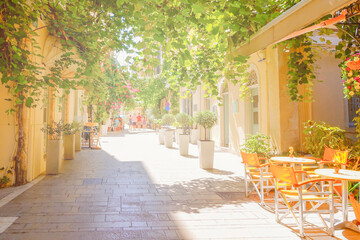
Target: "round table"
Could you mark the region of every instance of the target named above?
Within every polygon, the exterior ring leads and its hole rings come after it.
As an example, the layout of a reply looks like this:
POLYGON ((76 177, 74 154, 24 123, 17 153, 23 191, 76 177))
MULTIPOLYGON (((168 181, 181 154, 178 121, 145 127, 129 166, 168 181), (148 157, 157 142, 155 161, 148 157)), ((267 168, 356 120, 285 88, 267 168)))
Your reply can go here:
MULTIPOLYGON (((303 165, 306 164, 312 164, 316 163, 316 161, 312 159, 296 157, 280 156, 278 157, 274 157, 270 158, 271 161, 284 164, 290 164, 295 170, 295 165, 298 164, 301 166, 301 170, 303 170, 303 165)), ((299 174, 299 176, 303 182, 304 178, 302 174, 299 174)))
POLYGON ((303 158, 297 157, 272 157, 270 160, 281 163, 286 164, 292 164, 290 165, 298 164, 302 164, 300 165, 307 164, 312 164, 316 163, 316 161, 312 159, 303 158))
POLYGON ((343 220, 344 222, 348 221, 348 181, 356 181, 356 182, 360 181, 360 171, 349 170, 341 169, 340 168, 339 173, 335 173, 335 169, 316 169, 315 172, 317 175, 338 180, 342 180, 342 200, 343 216, 343 220))

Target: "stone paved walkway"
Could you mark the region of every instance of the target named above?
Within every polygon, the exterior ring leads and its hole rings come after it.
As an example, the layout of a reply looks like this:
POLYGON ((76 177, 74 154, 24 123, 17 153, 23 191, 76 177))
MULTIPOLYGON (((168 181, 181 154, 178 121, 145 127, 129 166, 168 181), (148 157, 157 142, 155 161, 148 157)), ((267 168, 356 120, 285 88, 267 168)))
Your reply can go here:
MULTIPOLYGON (((272 213, 260 207, 256 202, 244 197, 243 170, 239 157, 222 151, 216 151, 214 169, 210 171, 199 169, 196 146, 191 145, 189 157, 180 157, 176 144, 172 150, 158 144, 157 135, 152 132, 134 132, 126 134, 110 134, 102 140, 103 150, 85 150, 77 153, 75 160, 66 161, 63 173, 56 176, 49 176, 4 206, 0 208, 0 217, 18 217, 15 221, 4 233, 0 234, 0 239, 82 239, 86 240, 95 239, 300 239, 297 235, 298 230, 293 224, 289 226, 277 224, 272 213)), ((360 239, 359 235, 350 230, 336 231, 336 239, 360 239)), ((305 231, 311 239, 331 239, 326 233, 312 229, 305 231)))

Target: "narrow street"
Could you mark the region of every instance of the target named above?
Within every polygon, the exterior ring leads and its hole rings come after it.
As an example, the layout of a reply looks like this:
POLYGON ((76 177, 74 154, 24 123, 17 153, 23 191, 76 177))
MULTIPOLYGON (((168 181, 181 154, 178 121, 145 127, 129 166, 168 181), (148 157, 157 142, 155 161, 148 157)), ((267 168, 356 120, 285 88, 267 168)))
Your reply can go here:
MULTIPOLYGON (((175 143, 173 149, 168 149, 158 143, 158 136, 153 132, 134 132, 123 134, 110 134, 102 139, 102 150, 85 150, 78 152, 74 160, 66 161, 61 175, 48 176, 7 204, 0 208, 0 217, 15 218, 15 222, 4 232, 0 235, 0 239, 38 239, 82 239, 86 240, 95 239, 300 239, 292 229, 275 222, 274 214, 262 208, 254 201, 244 197, 243 170, 240 159, 235 155, 219 150, 215 153, 214 170, 208 171, 199 168, 196 146, 190 144, 190 156, 181 158, 175 143)), ((358 237, 353 231, 336 231, 340 238, 345 237, 349 239, 358 237)), ((331 239, 325 232, 312 230, 315 239, 331 239)))

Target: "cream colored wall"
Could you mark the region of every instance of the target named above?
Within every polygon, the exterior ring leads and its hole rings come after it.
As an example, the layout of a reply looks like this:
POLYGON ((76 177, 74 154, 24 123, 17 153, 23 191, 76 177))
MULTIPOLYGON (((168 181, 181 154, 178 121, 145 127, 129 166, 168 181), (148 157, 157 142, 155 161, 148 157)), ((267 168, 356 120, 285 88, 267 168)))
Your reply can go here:
MULTIPOLYGON (((44 102, 41 100, 37 103, 37 107, 29 109, 25 107, 24 114, 25 121, 24 130, 26 139, 27 167, 27 180, 30 181, 34 179, 41 174, 45 172, 46 168, 46 139, 41 129, 44 125, 44 121, 53 114, 54 118, 52 120, 58 121, 64 118, 65 115, 63 111, 64 107, 63 101, 58 97, 62 95, 62 91, 59 91, 54 99, 55 103, 54 106, 53 113, 49 113, 48 98, 44 102), (44 114, 44 108, 47 108, 47 114, 44 114)), ((8 97, 9 99, 7 89, 2 85, 0 85, 0 153, 0 168, 4 167, 7 168, 15 149, 16 141, 16 136, 15 114, 8 115, 4 112, 10 108, 10 102, 3 100, 8 97)), ((61 53, 60 48, 56 46, 58 40, 54 37, 49 35, 46 28, 42 28, 43 24, 40 20, 37 27, 41 28, 37 33, 38 35, 35 39, 40 49, 33 48, 32 46, 29 46, 30 50, 43 56, 43 58, 37 56, 33 58, 33 60, 49 69, 54 62, 58 58, 61 53)), ((69 120, 73 120, 77 111, 74 109, 75 103, 75 93, 72 89, 69 98, 69 113, 68 111, 69 120)), ((74 74, 70 69, 63 72, 64 77, 70 77, 74 74)), ((4 173, 0 171, 0 177, 4 173)))
POLYGON ((333 53, 326 53, 322 52, 320 56, 321 58, 315 63, 316 69, 316 76, 318 80, 323 82, 315 82, 314 87, 314 101, 311 107, 312 119, 316 121, 321 120, 326 122, 332 125, 338 126, 344 129, 348 127, 346 123, 347 120, 345 108, 346 104, 346 99, 344 99, 342 81, 340 73, 340 68, 338 67, 339 61, 333 57, 333 53))
MULTIPOLYGON (((4 100, 4 99, 9 97, 7 89, 2 85, 0 85, 0 128, 0 168, 4 167, 6 170, 8 167, 13 153, 15 149, 15 115, 8 115, 5 111, 9 109, 11 106, 9 102, 4 100)), ((4 170, 0 170, 0 177, 4 175, 4 170)))

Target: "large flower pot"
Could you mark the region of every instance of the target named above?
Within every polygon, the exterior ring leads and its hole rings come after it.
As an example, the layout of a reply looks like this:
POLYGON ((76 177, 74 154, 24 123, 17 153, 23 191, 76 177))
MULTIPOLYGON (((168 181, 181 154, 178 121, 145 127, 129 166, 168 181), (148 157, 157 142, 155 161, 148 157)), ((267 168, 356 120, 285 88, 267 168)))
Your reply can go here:
POLYGON ((199 140, 198 142, 199 156, 200 164, 200 168, 207 169, 211 169, 213 168, 214 152, 215 142, 210 140, 199 140))
POLYGON ((159 132, 159 141, 160 145, 164 145, 164 136, 166 129, 160 129, 159 132))
POLYGON ((101 125, 101 136, 106 136, 108 131, 108 126, 106 125, 101 125))
POLYGON ((81 131, 77 131, 75 134, 75 151, 81 151, 81 137, 82 139, 81 135, 81 131))
POLYGON ((183 130, 184 129, 176 129, 175 134, 175 139, 176 143, 179 143, 179 135, 182 134, 183 130))
POLYGON ((165 137, 164 136, 165 146, 168 148, 172 148, 173 146, 174 131, 170 130, 166 130, 168 131, 165 131, 164 135, 165 137))
POLYGON ((70 134, 72 135, 65 135, 64 140, 64 159, 67 160, 71 160, 75 158, 75 134, 70 134))
POLYGON ((63 161, 63 141, 62 139, 60 140, 48 140, 47 148, 46 167, 46 173, 49 174, 58 174, 61 172, 63 161))
POLYGON ((200 138, 200 130, 198 129, 191 129, 191 135, 190 142, 193 144, 197 144, 200 138))
POLYGON ((180 155, 185 156, 189 155, 188 154, 189 144, 189 135, 187 134, 180 134, 179 137, 179 149, 180 155))

